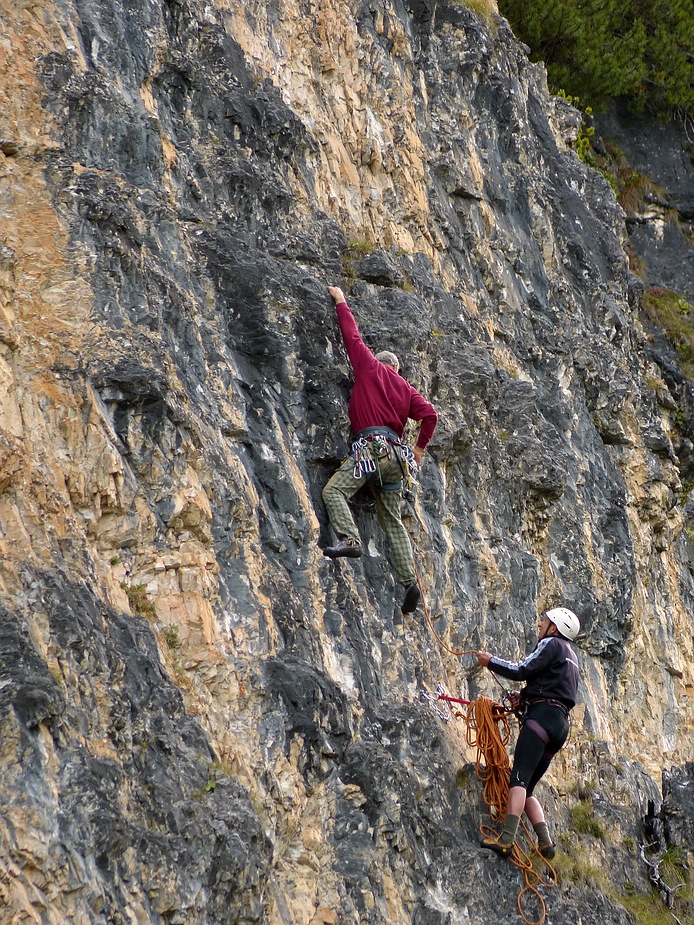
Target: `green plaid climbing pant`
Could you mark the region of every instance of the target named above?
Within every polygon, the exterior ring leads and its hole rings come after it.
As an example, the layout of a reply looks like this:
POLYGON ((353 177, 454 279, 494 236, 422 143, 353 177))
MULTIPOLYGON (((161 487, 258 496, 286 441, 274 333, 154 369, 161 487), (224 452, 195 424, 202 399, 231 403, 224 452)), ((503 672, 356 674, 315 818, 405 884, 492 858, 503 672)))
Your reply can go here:
POLYGON ((332 527, 339 538, 346 537, 360 543, 360 537, 348 503, 350 498, 369 480, 375 499, 377 516, 388 540, 393 565, 399 581, 406 586, 416 582, 412 545, 401 516, 402 496, 402 487, 394 488, 403 478, 403 466, 399 460, 399 449, 387 440, 376 439, 368 442, 362 453, 376 464, 376 471, 366 475, 359 469, 355 478, 355 458, 349 455, 323 489, 323 498, 332 527))

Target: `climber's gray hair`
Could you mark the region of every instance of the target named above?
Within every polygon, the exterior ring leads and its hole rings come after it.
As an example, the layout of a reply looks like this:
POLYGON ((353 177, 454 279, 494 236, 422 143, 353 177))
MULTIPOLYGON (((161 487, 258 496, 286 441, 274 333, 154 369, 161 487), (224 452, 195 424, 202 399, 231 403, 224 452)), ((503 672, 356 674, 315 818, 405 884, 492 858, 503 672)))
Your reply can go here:
POLYGON ((382 351, 376 354, 376 359, 382 363, 383 363, 394 368, 396 372, 399 372, 399 361, 396 355, 389 351, 382 351))

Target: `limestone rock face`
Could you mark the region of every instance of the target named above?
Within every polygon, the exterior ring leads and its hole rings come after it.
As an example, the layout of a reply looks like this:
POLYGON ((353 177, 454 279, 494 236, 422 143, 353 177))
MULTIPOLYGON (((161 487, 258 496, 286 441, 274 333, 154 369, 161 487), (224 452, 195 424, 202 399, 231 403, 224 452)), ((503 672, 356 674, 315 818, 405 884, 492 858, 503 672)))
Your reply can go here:
POLYGON ((615 144, 633 166, 636 179, 640 173, 650 181, 643 202, 628 220, 631 249, 641 262, 643 277, 650 286, 662 286, 684 294, 690 302, 694 301, 694 245, 691 240, 694 229, 694 162, 689 128, 678 120, 667 121, 647 116, 636 117, 616 104, 596 119, 596 126, 604 142, 615 144))
POLYGON ((555 833, 593 875, 578 878, 571 864, 546 898, 551 922, 628 923, 621 898, 650 888, 638 848, 653 835, 661 849, 691 845, 694 566, 682 518, 677 406, 647 349, 638 316, 639 286, 627 269, 623 215, 608 184, 571 152, 578 114, 548 94, 543 69, 531 63, 493 7, 477 12, 458 2, 238 2, 234 0, 22 0, 0 6, 0 592, 0 803, 0 896, 8 921, 46 923, 417 923, 517 923, 518 878, 476 847, 482 807, 462 721, 441 722, 421 695, 441 684, 460 697, 500 696, 490 676, 437 643, 422 609, 406 617, 368 491, 354 499, 366 553, 358 562, 329 562, 320 553, 330 534, 320 490, 350 446, 346 408, 351 375, 325 285, 343 285, 368 345, 397 352, 403 375, 434 403, 441 418, 404 518, 413 540, 427 615, 450 650, 488 649, 515 659, 534 645, 537 611, 563 600, 583 622, 581 699, 571 739, 541 789, 555 833), (570 813, 590 803, 596 825, 584 832, 570 813))

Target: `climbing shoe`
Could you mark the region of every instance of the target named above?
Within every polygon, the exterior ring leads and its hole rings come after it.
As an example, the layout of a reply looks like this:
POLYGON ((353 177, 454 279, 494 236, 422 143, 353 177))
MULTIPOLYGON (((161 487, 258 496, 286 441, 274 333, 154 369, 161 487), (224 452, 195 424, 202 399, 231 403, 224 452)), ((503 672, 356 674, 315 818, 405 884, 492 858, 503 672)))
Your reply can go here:
POLYGON ((420 591, 417 583, 412 583, 406 587, 404 599, 401 608, 401 612, 405 614, 414 612, 420 600, 420 591))
POLYGON ((502 857, 507 858, 513 854, 514 843, 508 844, 504 844, 496 840, 495 840, 485 838, 481 840, 480 844, 483 848, 494 851, 502 857))
POLYGON ((537 849, 539 854, 544 858, 549 860, 555 857, 555 845, 551 840, 548 827, 543 819, 541 822, 534 823, 534 827, 537 838, 537 849))
POLYGON ((344 557, 353 558, 357 558, 362 556, 362 549, 359 543, 351 539, 345 538, 338 541, 336 545, 323 549, 323 555, 332 558, 344 557))

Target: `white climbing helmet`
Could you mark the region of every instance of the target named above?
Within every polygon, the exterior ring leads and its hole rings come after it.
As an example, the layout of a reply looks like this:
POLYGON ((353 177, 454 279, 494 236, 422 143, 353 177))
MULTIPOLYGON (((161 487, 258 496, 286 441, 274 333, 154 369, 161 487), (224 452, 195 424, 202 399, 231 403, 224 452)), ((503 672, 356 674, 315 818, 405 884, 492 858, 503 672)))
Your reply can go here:
POLYGON ((580 623, 576 615, 570 609, 563 607, 558 607, 546 611, 545 615, 557 628, 560 634, 569 640, 575 640, 580 631, 580 623))

